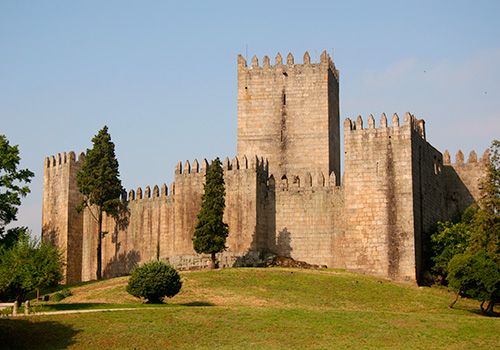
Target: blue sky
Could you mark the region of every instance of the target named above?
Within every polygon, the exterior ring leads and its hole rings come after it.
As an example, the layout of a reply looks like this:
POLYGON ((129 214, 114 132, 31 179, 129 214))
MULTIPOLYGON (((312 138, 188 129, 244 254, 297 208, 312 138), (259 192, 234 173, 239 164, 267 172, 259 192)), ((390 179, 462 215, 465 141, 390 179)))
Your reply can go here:
POLYGON ((91 147, 91 138, 107 124, 116 148, 123 185, 128 189, 172 183, 177 161, 233 157, 236 153, 236 59, 238 54, 258 57, 293 54, 299 63, 307 49, 313 62, 325 50, 331 54, 340 74, 341 125, 346 117, 374 115, 377 121, 384 111, 389 117, 395 112, 402 117, 407 110, 426 122, 427 140, 443 153, 447 148, 453 157, 460 148, 466 156, 474 149, 480 157, 493 139, 500 139, 500 1, 181 1, 12 1, 0 0, 0 133, 20 147, 23 167, 34 171, 36 176, 30 186, 33 192, 24 199, 16 225, 26 225, 36 234, 40 233, 44 158, 71 150, 79 153, 91 147))

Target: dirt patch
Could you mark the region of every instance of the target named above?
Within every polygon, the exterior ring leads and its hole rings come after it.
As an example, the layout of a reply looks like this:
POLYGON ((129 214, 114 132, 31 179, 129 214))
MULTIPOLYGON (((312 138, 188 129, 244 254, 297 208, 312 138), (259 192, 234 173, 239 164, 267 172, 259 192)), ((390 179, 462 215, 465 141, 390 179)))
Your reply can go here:
POLYGON ((310 264, 306 262, 301 261, 297 261, 291 258, 286 257, 274 256, 269 259, 269 262, 266 261, 268 267, 285 267, 292 268, 311 269, 318 270, 323 269, 328 267, 325 265, 320 265, 310 264))

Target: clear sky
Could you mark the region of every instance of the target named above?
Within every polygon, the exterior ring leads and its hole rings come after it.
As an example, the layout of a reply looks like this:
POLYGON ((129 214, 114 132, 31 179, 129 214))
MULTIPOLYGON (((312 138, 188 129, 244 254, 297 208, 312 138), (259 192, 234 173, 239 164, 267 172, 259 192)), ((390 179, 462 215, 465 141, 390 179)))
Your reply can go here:
POLYGON ((426 122, 427 140, 440 151, 449 150, 453 157, 460 148, 466 157, 474 149, 480 157, 493 140, 500 138, 500 1, 239 1, 14 1, 0 0, 0 134, 5 134, 12 145, 19 144, 23 167, 35 172, 30 194, 24 199, 16 225, 27 225, 37 236, 41 229, 43 166, 45 157, 71 151, 78 153, 92 147, 91 138, 106 124, 109 128, 120 165, 122 183, 127 189, 172 183, 176 162, 236 156, 237 100, 236 88, 237 54, 261 59, 266 54, 273 60, 278 51, 284 58, 290 51, 300 64, 306 49, 314 62, 324 50, 331 54, 340 74, 341 127, 345 118, 361 115, 366 122, 370 113, 378 120, 383 111, 390 118, 395 111, 401 118, 407 110, 426 122))

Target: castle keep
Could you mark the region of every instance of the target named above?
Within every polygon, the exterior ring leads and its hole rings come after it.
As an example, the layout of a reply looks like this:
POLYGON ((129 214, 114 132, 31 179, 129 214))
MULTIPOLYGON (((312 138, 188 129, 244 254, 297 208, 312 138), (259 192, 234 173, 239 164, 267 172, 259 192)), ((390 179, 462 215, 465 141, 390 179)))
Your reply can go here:
MULTIPOLYGON (((423 239, 430 226, 438 220, 447 220, 473 203, 479 197, 478 180, 483 176, 488 154, 479 159, 472 151, 466 163, 460 150, 453 165, 447 150, 443 155, 426 141, 424 122, 407 112, 401 120, 396 113, 389 120, 384 113, 377 124, 371 114, 365 122, 359 115, 356 120, 346 119, 342 126, 344 134, 344 174, 340 168, 339 73, 329 55, 324 51, 318 63, 311 63, 307 51, 301 64, 296 64, 290 53, 284 62, 279 53, 272 64, 266 55, 261 65, 255 56, 249 66, 242 56, 238 55, 238 129, 237 156, 223 162, 226 190, 226 207, 224 218, 229 227, 226 251, 218 255, 220 267, 257 266, 267 252, 315 264, 361 272, 401 281, 415 281, 421 276, 423 239)), ((207 268, 211 258, 194 253, 191 240, 199 211, 208 164, 206 160, 195 161, 178 163, 175 169, 175 181, 169 186, 131 190, 122 198, 126 213, 118 222, 105 217, 102 257, 103 277, 111 277, 129 273, 135 264, 158 258, 166 258, 179 269, 207 268)), ((82 198, 76 186, 76 174, 85 160, 84 154, 67 153, 47 158, 44 166, 43 236, 63 249, 67 266, 66 283, 96 279, 96 224, 88 213, 77 214, 75 208, 82 198)))

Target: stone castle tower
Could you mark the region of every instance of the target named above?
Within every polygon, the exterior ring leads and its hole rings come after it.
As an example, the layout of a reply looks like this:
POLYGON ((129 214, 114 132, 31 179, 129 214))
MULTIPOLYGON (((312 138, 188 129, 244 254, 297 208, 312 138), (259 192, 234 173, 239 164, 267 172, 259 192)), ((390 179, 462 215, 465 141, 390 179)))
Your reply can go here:
POLYGON ((240 55, 238 59, 238 134, 237 155, 254 154, 262 156, 268 160, 270 174, 292 174, 304 176, 308 172, 321 172, 328 175, 333 171, 340 180, 339 90, 338 73, 330 57, 324 52, 320 58, 320 63, 311 64, 309 55, 306 51, 302 64, 294 64, 294 58, 290 53, 285 64, 283 64, 281 54, 276 56, 274 65, 270 65, 268 56, 263 57, 263 66, 259 66, 257 58, 253 57, 251 67, 247 67, 244 58, 240 55))
MULTIPOLYGON (((223 165, 226 188, 226 209, 223 220, 229 224, 228 250, 218 255, 221 267, 261 265, 263 256, 270 253, 317 264, 367 273, 394 280, 414 281, 420 278, 422 265, 422 241, 428 228, 438 220, 446 220, 471 205, 478 196, 478 181, 483 175, 488 153, 478 160, 473 151, 465 164, 462 152, 457 153, 456 164, 452 164, 448 151, 443 155, 426 141, 424 121, 406 112, 402 122, 395 113, 390 126, 385 115, 381 116, 378 128, 372 115, 364 128, 361 116, 354 121, 347 118, 344 123, 345 172, 340 176, 339 73, 330 57, 324 51, 318 63, 311 63, 307 51, 301 64, 295 64, 293 55, 289 54, 285 65, 279 53, 272 66, 265 55, 261 66, 255 56, 250 67, 242 56, 238 55, 238 155, 231 160, 226 158, 223 165)), ((103 239, 103 276, 110 277, 129 273, 135 264, 157 258, 166 258, 179 269, 208 268, 210 259, 194 252, 191 239, 199 210, 208 161, 178 163, 175 169, 175 181, 169 186, 138 188, 122 198, 127 213, 118 223, 107 217, 102 228, 110 233, 103 239)), ((77 159, 72 152, 45 160, 42 235, 64 249, 67 267, 66 282, 95 279, 96 225, 88 213, 77 214, 74 208, 81 198, 76 188, 76 174, 85 160, 82 153, 77 159)))

